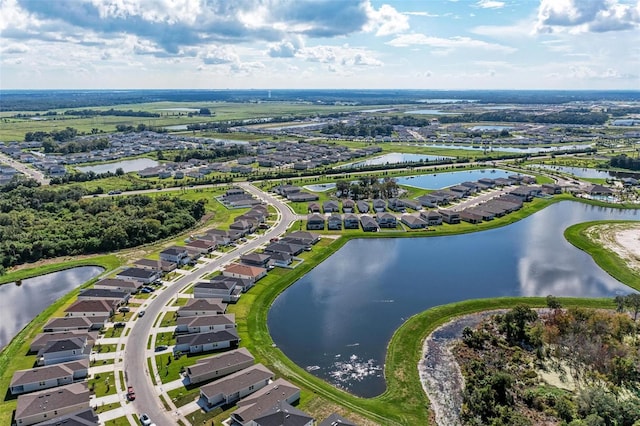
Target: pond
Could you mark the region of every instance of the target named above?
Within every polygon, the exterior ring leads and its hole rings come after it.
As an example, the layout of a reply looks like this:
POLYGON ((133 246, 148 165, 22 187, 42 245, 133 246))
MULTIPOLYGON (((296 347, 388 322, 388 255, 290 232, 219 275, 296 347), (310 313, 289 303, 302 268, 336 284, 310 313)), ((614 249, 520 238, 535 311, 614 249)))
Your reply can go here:
POLYGON ((474 126, 470 128, 470 130, 475 131, 492 131, 511 130, 515 128, 511 126, 495 125, 477 125, 479 126, 474 126))
POLYGON ((492 179, 501 178, 506 178, 517 173, 500 169, 489 168, 491 169, 482 169, 461 171, 429 174, 401 177, 396 178, 396 182, 400 185, 410 186, 425 189, 439 189, 457 185, 463 182, 472 181, 476 181, 482 178, 488 178, 492 179))
POLYGON ((97 174, 110 172, 115 173, 118 168, 122 168, 125 173, 132 172, 136 172, 147 168, 159 166, 160 162, 147 158, 136 158, 138 159, 125 160, 112 163, 96 164, 98 165, 75 167, 82 172, 88 172, 92 171, 97 174))
POLYGON ((23 280, 21 284, 11 283, 0 285, 0 350, 4 348, 16 334, 40 313, 58 299, 77 287, 102 273, 104 269, 97 266, 82 266, 23 280))
POLYGON ((336 183, 326 183, 324 184, 305 185, 303 188, 309 191, 316 192, 323 192, 327 191, 336 187, 336 183))
POLYGON ((451 115, 460 114, 462 113, 456 112, 451 112, 443 111, 435 109, 418 109, 420 110, 415 110, 405 111, 405 114, 431 115, 451 115))
POLYGON ((541 164, 533 164, 528 167, 530 167, 556 171, 569 174, 577 177, 584 178, 597 178, 606 179, 610 178, 614 176, 614 172, 608 171, 599 170, 590 168, 584 168, 564 166, 560 166, 541 164))
POLYGON ((363 239, 352 240, 281 294, 274 303, 268 315, 268 326, 274 341, 283 352, 297 364, 330 383, 362 397, 371 397, 381 394, 386 388, 383 375, 386 347, 394 331, 411 316, 434 306, 470 299, 509 296, 543 296, 612 297, 632 291, 598 267, 589 255, 574 247, 564 239, 563 232, 570 225, 581 222, 604 219, 640 219, 639 211, 611 209, 566 201, 551 206, 525 219, 508 226, 471 234, 427 238, 363 239))
POLYGON ((415 163, 432 161, 436 161, 454 158, 451 157, 431 155, 404 153, 390 153, 369 159, 340 166, 338 168, 345 168, 360 167, 374 165, 396 164, 407 163, 415 163))
POLYGON ((527 147, 525 146, 521 147, 503 146, 496 144, 481 146, 464 146, 445 144, 447 145, 435 144, 425 144, 420 146, 431 148, 468 150, 473 151, 482 151, 490 149, 493 151, 517 153, 539 153, 561 151, 567 151, 582 150, 591 148, 591 145, 576 145, 541 147, 527 147))

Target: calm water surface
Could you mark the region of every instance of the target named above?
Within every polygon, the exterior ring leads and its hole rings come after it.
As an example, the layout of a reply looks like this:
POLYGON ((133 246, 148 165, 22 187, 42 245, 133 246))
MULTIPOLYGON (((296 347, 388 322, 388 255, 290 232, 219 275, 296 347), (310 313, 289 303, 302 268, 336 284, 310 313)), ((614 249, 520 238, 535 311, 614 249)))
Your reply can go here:
MULTIPOLYGON (((511 147, 494 144, 491 147, 492 151, 516 153, 531 153, 552 152, 562 150, 562 151, 581 150, 586 149, 591 147, 591 145, 569 145, 563 146, 541 147, 511 147)), ((431 148, 454 149, 474 151, 483 151, 489 149, 488 145, 480 146, 466 146, 446 144, 425 144, 420 146, 431 148)))
POLYGON ((19 331, 41 312, 58 299, 80 285, 103 272, 103 268, 95 266, 82 266, 23 280, 21 285, 10 283, 0 285, 0 350, 4 348, 19 331))
POLYGON ((439 189, 452 186, 457 185, 463 182, 472 181, 476 181, 482 178, 491 178, 489 179, 506 178, 517 173, 500 169, 482 169, 462 171, 419 175, 396 178, 397 184, 411 186, 423 189, 439 189))
POLYGON ((364 397, 372 397, 385 391, 383 367, 387 345, 394 331, 410 316, 434 306, 468 299, 507 296, 547 296, 611 297, 632 291, 600 269, 587 254, 570 245, 563 236, 564 229, 575 223, 604 219, 640 219, 639 211, 604 208, 567 201, 555 204, 527 218, 509 226, 472 234, 441 237, 402 239, 363 239, 351 241, 281 294, 274 303, 269 313, 268 324, 275 343, 296 363, 324 380, 364 397))
POLYGON ((384 155, 366 160, 348 164, 346 165, 340 166, 340 168, 351 167, 359 167, 373 165, 395 164, 406 163, 415 163, 423 161, 432 161, 452 158, 452 157, 404 153, 390 153, 384 155))
POLYGON ((605 171, 589 168, 584 168, 564 166, 560 166, 540 164, 533 164, 529 166, 531 167, 557 171, 573 175, 577 177, 588 178, 600 178, 605 179, 613 177, 615 172, 605 171))
POLYGON ((137 158, 139 159, 125 160, 113 163, 100 164, 92 166, 75 167, 82 172, 87 172, 92 171, 96 173, 103 173, 110 172, 115 173, 118 168, 122 168, 125 173, 139 171, 146 168, 158 166, 160 163, 154 160, 147 158, 137 158))

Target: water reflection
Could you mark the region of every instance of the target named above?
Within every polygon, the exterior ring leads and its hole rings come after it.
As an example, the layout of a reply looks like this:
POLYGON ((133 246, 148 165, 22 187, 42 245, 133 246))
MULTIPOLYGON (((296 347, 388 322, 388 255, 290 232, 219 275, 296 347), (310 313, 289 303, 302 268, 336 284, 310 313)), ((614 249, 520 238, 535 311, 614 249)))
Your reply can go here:
POLYGON ((23 280, 20 286, 13 283, 0 285, 0 350, 6 346, 17 333, 42 311, 58 299, 73 289, 101 273, 105 269, 95 266, 83 266, 23 280))
POLYGON ((474 298, 509 296, 544 296, 551 294, 559 296, 608 297, 631 291, 600 269, 587 254, 570 245, 563 237, 564 229, 574 223, 603 219, 635 219, 638 211, 610 209, 563 201, 510 226, 472 234, 443 237, 407 239, 370 239, 352 240, 278 297, 269 313, 268 324, 274 341, 292 360, 321 378, 361 396, 372 397, 385 391, 385 382, 379 369, 384 363, 386 346, 394 331, 410 316, 433 306, 474 298))

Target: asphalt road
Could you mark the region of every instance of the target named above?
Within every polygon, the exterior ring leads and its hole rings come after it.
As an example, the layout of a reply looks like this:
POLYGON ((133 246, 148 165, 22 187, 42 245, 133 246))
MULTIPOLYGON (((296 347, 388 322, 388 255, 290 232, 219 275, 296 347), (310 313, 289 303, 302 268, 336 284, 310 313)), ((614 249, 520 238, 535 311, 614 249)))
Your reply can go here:
POLYGON ((34 179, 38 181, 41 185, 49 185, 49 179, 46 178, 42 172, 34 169, 28 166, 21 162, 17 161, 10 157, 4 154, 0 153, 0 162, 8 165, 29 177, 34 179))
POLYGON ((147 365, 147 343, 153 323, 165 306, 183 287, 204 275, 217 269, 244 253, 255 249, 271 239, 284 233, 292 222, 296 220, 296 216, 287 205, 269 194, 264 193, 247 183, 240 183, 241 187, 278 209, 278 222, 263 234, 216 259, 210 263, 177 281, 161 292, 144 307, 146 315, 137 319, 127 339, 124 355, 124 368, 127 379, 127 385, 135 387, 136 399, 131 403, 136 413, 148 413, 152 420, 159 426, 174 426, 177 421, 177 414, 166 412, 154 388, 147 365))

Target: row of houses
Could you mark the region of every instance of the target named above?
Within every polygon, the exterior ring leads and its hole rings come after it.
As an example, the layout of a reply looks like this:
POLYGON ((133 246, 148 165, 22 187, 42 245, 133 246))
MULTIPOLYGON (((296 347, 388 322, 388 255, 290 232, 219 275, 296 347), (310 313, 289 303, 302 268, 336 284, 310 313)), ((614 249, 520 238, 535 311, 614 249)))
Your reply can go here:
POLYGON ((316 194, 304 191, 299 187, 294 185, 282 184, 276 186, 271 189, 271 191, 283 197, 292 202, 302 202, 315 201, 319 199, 319 196, 316 194))

